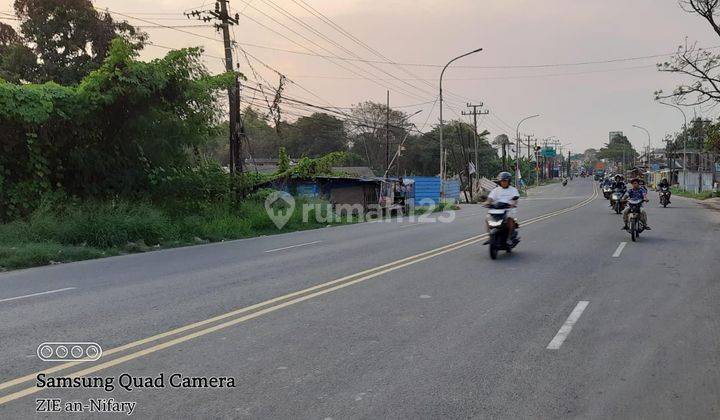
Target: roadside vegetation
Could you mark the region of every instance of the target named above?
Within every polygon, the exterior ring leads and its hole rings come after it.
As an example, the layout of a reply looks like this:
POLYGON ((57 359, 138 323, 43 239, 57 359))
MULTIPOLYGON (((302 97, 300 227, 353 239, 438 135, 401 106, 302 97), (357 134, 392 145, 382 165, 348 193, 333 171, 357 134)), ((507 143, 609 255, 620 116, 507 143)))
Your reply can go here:
MULTIPOLYGON (((147 34, 132 25, 94 7, 92 1, 17 0, 13 3, 16 26, 0 22, 0 233, 0 270, 12 269, 296 230, 320 227, 335 223, 317 222, 311 213, 308 223, 302 223, 300 205, 282 230, 277 229, 263 207, 267 183, 285 178, 335 175, 334 166, 369 166, 377 175, 385 172, 385 143, 388 132, 395 143, 402 143, 402 174, 435 175, 439 158, 437 126, 421 133, 408 122, 408 114, 371 101, 360 102, 346 112, 315 105, 308 116, 297 112, 308 113, 278 88, 275 104, 265 109, 254 104, 241 110, 246 137, 242 143, 247 156, 279 159, 278 168, 274 173, 260 174, 251 169, 234 175, 229 172, 227 89, 239 81, 247 91, 258 88, 238 71, 212 75, 203 64, 203 48, 171 49, 165 56, 149 61, 139 60, 139 53, 149 42, 147 34)), ((463 121, 446 121, 447 175, 466 181, 469 151, 474 141, 474 128, 463 121)), ((500 161, 485 132, 478 134, 479 174, 492 178, 500 170, 500 161)), ((532 165, 521 160, 524 171, 532 165)))
POLYGON ((676 186, 672 186, 671 189, 672 194, 684 197, 691 198, 699 200, 703 200, 716 197, 720 197, 720 192, 714 191, 705 191, 697 193, 690 191, 686 191, 681 189, 676 186))

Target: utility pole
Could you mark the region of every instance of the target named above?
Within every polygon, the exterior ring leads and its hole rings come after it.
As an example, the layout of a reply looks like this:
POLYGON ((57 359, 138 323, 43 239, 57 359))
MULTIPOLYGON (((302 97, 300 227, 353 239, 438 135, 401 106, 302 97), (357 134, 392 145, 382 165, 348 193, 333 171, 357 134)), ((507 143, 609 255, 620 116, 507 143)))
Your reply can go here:
MULTIPOLYGON (((215 24, 216 30, 222 30, 225 56, 225 68, 226 72, 234 72, 232 52, 232 46, 229 31, 229 25, 238 25, 239 15, 237 14, 233 17, 229 16, 227 8, 228 0, 217 0, 215 4, 214 10, 195 10, 185 13, 189 20, 192 17, 207 22, 217 20, 220 22, 215 24)), ((230 169, 231 173, 242 172, 242 156, 241 149, 242 145, 241 141, 243 129, 241 123, 239 105, 239 81, 236 75, 235 82, 228 90, 229 112, 229 125, 230 169)))
POLYGON ((531 154, 531 140, 532 136, 530 135, 526 135, 527 139, 527 157, 529 161, 531 154))
POLYGON ((386 112, 386 143, 385 152, 386 174, 388 173, 389 169, 390 160, 389 156, 390 144, 390 123, 389 125, 390 111, 389 99, 390 93, 387 89, 386 112))
MULTIPOLYGON (((474 124, 474 154, 475 176, 475 182, 479 184, 479 154, 478 149, 479 143, 478 134, 477 115, 485 115, 489 114, 489 110, 481 111, 483 110, 478 111, 478 108, 482 108, 484 104, 482 103, 476 104, 467 103, 466 106, 473 109, 469 112, 464 111, 460 111, 462 115, 472 115, 474 124)), ((473 191, 472 185, 472 181, 470 181, 471 185, 471 191, 473 191)))
POLYGON ((569 149, 568 151, 567 168, 567 178, 570 178, 571 173, 570 160, 571 153, 569 149))

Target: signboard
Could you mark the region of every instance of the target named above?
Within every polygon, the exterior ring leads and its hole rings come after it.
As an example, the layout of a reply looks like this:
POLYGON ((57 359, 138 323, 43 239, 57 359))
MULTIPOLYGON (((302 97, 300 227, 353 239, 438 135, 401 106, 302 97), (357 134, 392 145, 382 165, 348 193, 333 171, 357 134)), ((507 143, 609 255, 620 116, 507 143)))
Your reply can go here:
POLYGON ((541 156, 548 158, 552 158, 557 156, 556 151, 554 148, 550 147, 545 147, 541 149, 541 156))

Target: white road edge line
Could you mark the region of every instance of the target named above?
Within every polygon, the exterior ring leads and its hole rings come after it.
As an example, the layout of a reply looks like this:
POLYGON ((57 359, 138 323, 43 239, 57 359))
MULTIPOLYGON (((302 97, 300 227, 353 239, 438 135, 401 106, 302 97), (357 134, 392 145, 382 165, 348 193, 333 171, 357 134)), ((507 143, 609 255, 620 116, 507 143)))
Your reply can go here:
POLYGON ((2 299, 0 299, 0 302, 5 302, 17 300, 27 298, 43 295, 64 292, 64 291, 73 290, 77 288, 75 287, 69 287, 65 288, 53 290, 41 292, 25 295, 8 298, 2 299))
POLYGON ((315 241, 294 245, 278 248, 263 251, 266 253, 274 252, 293 248, 311 245, 316 244, 322 242, 321 240, 317 240, 319 241, 315 241))
POLYGON ((615 251, 612 256, 612 257, 617 258, 620 256, 624 248, 627 244, 627 242, 620 242, 620 243, 615 251))
POLYGON ((573 327, 588 305, 590 301, 579 301, 565 322, 561 327, 558 332, 548 345, 546 348, 550 350, 555 350, 559 349, 571 331, 573 327))

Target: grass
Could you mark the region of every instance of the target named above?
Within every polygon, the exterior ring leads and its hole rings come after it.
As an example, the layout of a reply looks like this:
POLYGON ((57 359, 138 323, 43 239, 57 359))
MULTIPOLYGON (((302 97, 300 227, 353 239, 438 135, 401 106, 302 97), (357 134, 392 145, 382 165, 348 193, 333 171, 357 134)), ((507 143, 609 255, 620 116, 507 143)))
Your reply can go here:
POLYGON ((672 186, 671 189, 672 194, 685 197, 701 200, 703 200, 715 197, 720 197, 720 193, 712 191, 704 191, 700 193, 696 193, 691 191, 687 191, 680 189, 676 186, 672 186))
POLYGON ((51 199, 44 202, 27 218, 0 225, 0 271, 81 260, 174 247, 316 228, 357 221, 352 219, 339 221, 316 216, 327 216, 321 207, 315 207, 310 211, 307 223, 303 221, 302 204, 315 204, 322 205, 327 203, 296 199, 296 206, 287 223, 282 229, 277 229, 265 210, 263 200, 251 199, 238 203, 221 202, 194 206, 192 211, 167 203, 133 202, 112 200, 79 202, 70 200, 51 199))

